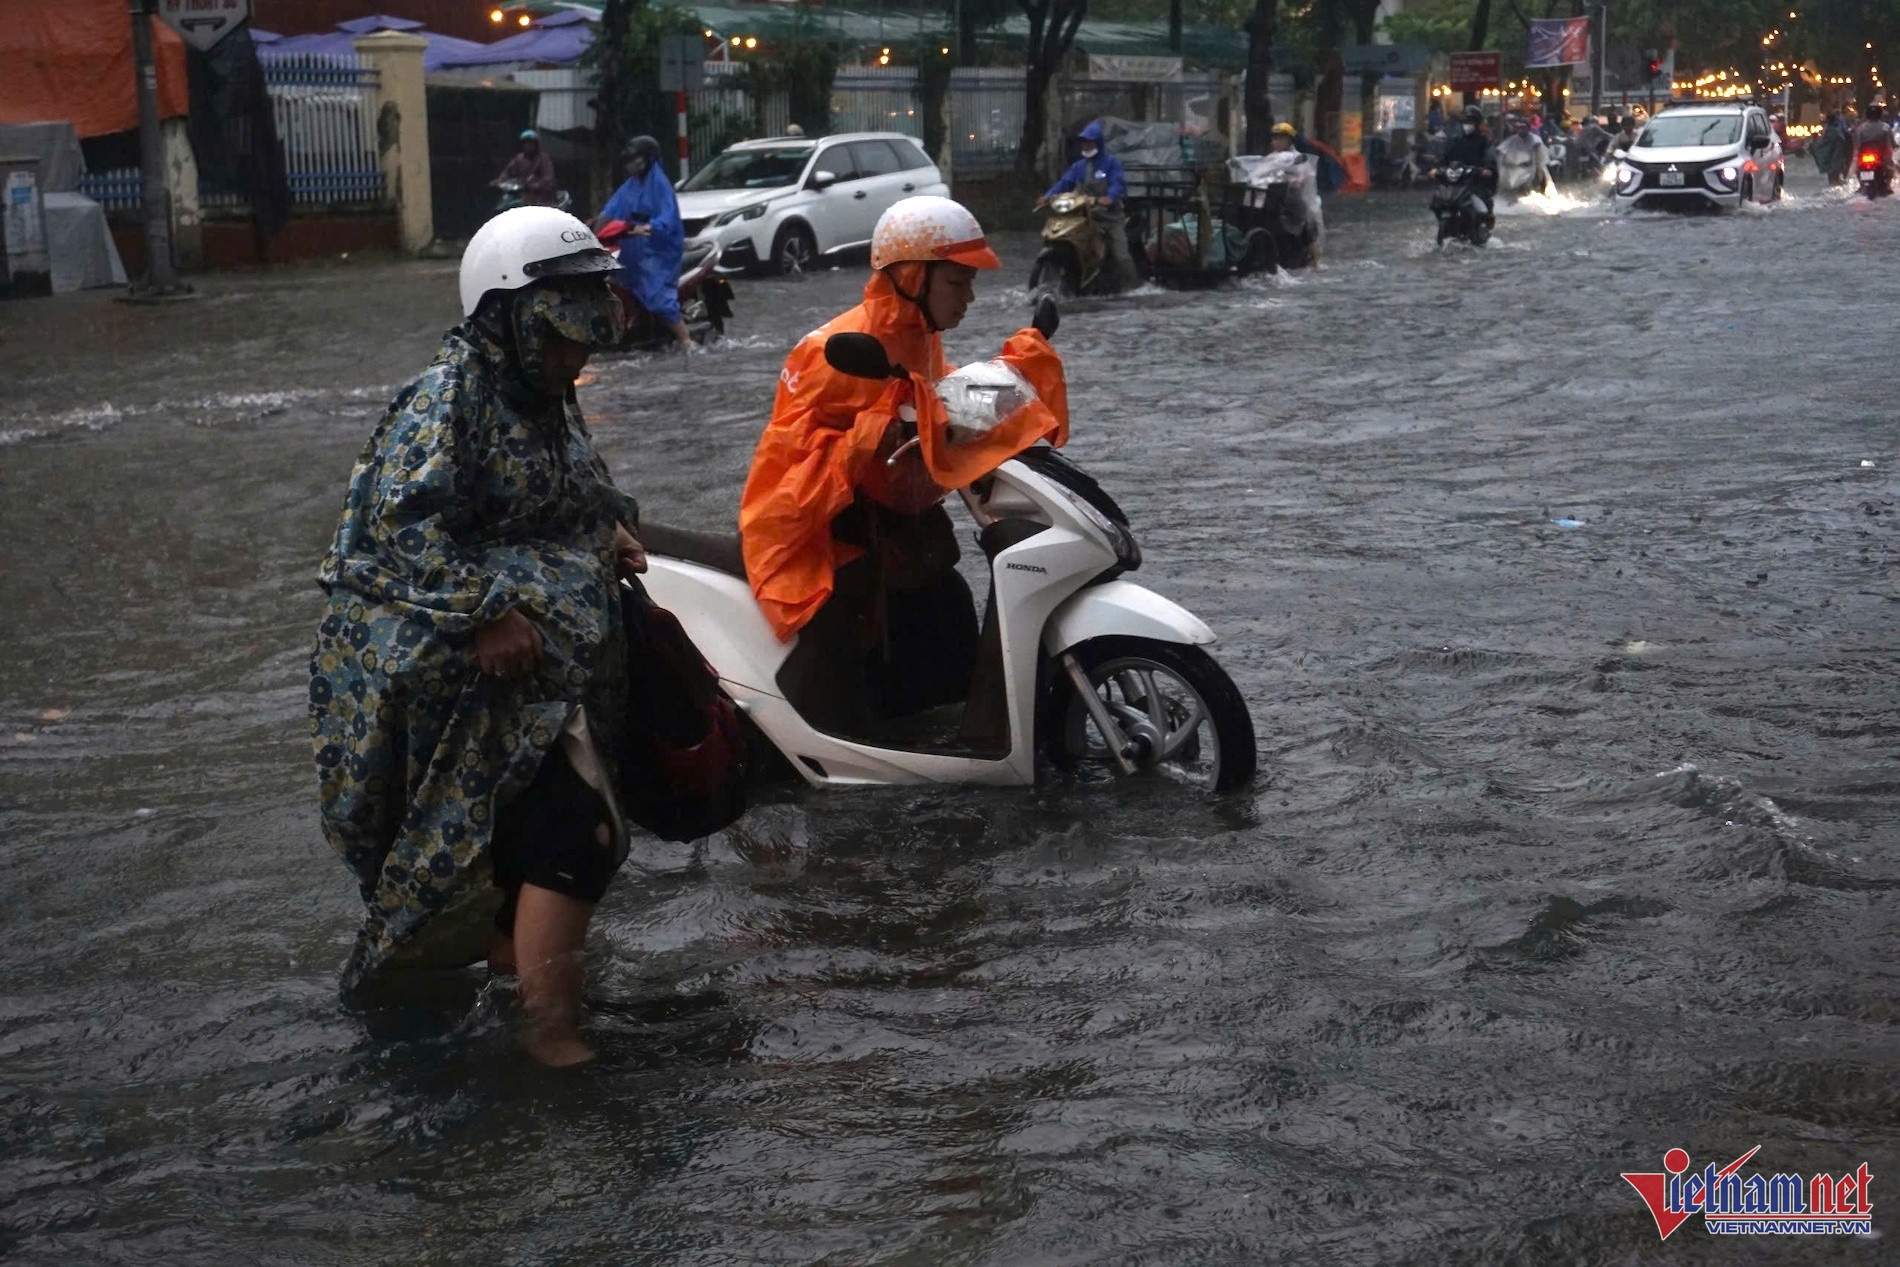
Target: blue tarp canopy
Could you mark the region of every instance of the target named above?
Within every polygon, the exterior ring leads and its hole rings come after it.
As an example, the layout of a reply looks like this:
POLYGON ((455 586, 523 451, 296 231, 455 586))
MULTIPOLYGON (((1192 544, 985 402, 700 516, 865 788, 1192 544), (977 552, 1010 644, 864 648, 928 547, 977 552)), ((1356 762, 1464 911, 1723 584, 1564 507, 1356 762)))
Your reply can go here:
POLYGON ((385 14, 344 21, 332 32, 282 37, 272 32, 252 30, 252 38, 263 61, 298 56, 351 57, 355 55, 354 40, 360 36, 386 30, 413 33, 429 42, 424 54, 424 72, 433 72, 446 66, 470 64, 466 59, 493 47, 428 31, 418 22, 385 14))
POLYGON ((562 66, 574 64, 594 40, 592 20, 589 15, 575 11, 566 11, 535 20, 529 29, 486 45, 473 45, 473 51, 458 54, 441 62, 443 67, 467 67, 528 62, 562 66))

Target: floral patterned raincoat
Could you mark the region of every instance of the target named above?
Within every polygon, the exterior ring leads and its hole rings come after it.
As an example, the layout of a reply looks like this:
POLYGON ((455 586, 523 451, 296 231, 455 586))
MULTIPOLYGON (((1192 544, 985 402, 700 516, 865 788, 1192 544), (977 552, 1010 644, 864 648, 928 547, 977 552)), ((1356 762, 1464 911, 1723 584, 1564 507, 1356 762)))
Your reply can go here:
POLYGON ((616 522, 637 527, 636 503, 615 488, 569 392, 564 400, 533 391, 500 345, 472 323, 449 332, 434 363, 398 394, 355 465, 337 537, 318 577, 329 598, 311 662, 311 714, 324 834, 355 874, 368 911, 343 974, 344 989, 356 989, 390 964, 446 965, 480 958, 500 902, 486 854, 496 809, 528 784, 579 704, 611 768, 614 725, 625 708, 625 671, 613 544, 616 522), (530 618, 544 637, 544 657, 531 673, 508 681, 483 676, 476 665, 474 632, 513 607, 530 618))

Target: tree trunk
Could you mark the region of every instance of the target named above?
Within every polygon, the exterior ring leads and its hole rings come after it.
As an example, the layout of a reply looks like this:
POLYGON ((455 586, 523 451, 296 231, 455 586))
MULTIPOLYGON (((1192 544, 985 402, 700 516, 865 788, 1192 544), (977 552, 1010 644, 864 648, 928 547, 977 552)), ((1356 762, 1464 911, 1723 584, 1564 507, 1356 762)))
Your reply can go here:
POLYGON ((1317 112, 1316 131, 1327 145, 1337 149, 1340 143, 1340 116, 1343 94, 1344 71, 1338 46, 1343 28, 1341 6, 1344 0, 1322 0, 1317 9, 1317 59, 1320 76, 1315 90, 1317 112))
POLYGON ((1468 47, 1472 51, 1482 51, 1488 38, 1491 9, 1491 0, 1477 0, 1473 13, 1468 47))
POLYGON ((1183 14, 1184 0, 1170 0, 1168 19, 1168 45, 1173 54, 1181 54, 1183 45, 1183 14))
POLYGON ((1246 71, 1244 108, 1245 118, 1243 153, 1264 154, 1269 150, 1271 133, 1275 121, 1270 90, 1273 45, 1277 34, 1277 0, 1256 0, 1248 26, 1249 41, 1246 71))
MULTIPOLYGON (((1470 51, 1482 51, 1488 39, 1491 10, 1491 0, 1476 0, 1473 14, 1468 47, 1470 51)), ((1467 91, 1463 95, 1463 104, 1468 107, 1481 102, 1481 93, 1467 91)))
POLYGON ((1030 24, 1025 60, 1025 102, 1023 126, 1014 168, 1018 176, 1027 180, 1036 176, 1047 120, 1047 99, 1049 87, 1072 47, 1076 32, 1087 11, 1087 0, 1018 0, 1030 24))

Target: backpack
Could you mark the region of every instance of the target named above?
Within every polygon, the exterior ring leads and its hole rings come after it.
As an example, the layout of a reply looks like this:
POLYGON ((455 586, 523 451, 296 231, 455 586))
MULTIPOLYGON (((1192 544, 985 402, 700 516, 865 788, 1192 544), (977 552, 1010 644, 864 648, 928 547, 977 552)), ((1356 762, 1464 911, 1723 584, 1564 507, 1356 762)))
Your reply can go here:
POLYGON ((747 809, 748 748, 739 712, 676 617, 654 604, 639 581, 622 581, 621 606, 628 674, 628 706, 622 729, 622 773, 617 790, 625 813, 635 822, 659 838, 680 843, 699 839, 734 822, 747 809))

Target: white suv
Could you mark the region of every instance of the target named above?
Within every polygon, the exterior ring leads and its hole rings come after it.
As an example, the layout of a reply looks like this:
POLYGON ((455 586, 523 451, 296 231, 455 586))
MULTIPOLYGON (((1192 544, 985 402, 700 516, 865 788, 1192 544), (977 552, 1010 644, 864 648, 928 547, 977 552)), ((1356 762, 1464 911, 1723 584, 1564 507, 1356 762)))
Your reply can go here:
POLYGON ((1768 202, 1781 197, 1784 172, 1782 147, 1762 108, 1736 104, 1671 106, 1650 120, 1614 169, 1614 200, 1618 209, 1700 206, 1735 207, 1746 201, 1768 202))
POLYGON ((949 196, 949 189, 918 141, 901 133, 847 133, 818 139, 787 137, 741 142, 726 150, 678 187, 678 200, 689 247, 697 242, 717 243, 722 250, 721 271, 745 269, 797 273, 814 267, 823 256, 868 244, 877 219, 892 203, 914 195, 949 196))

